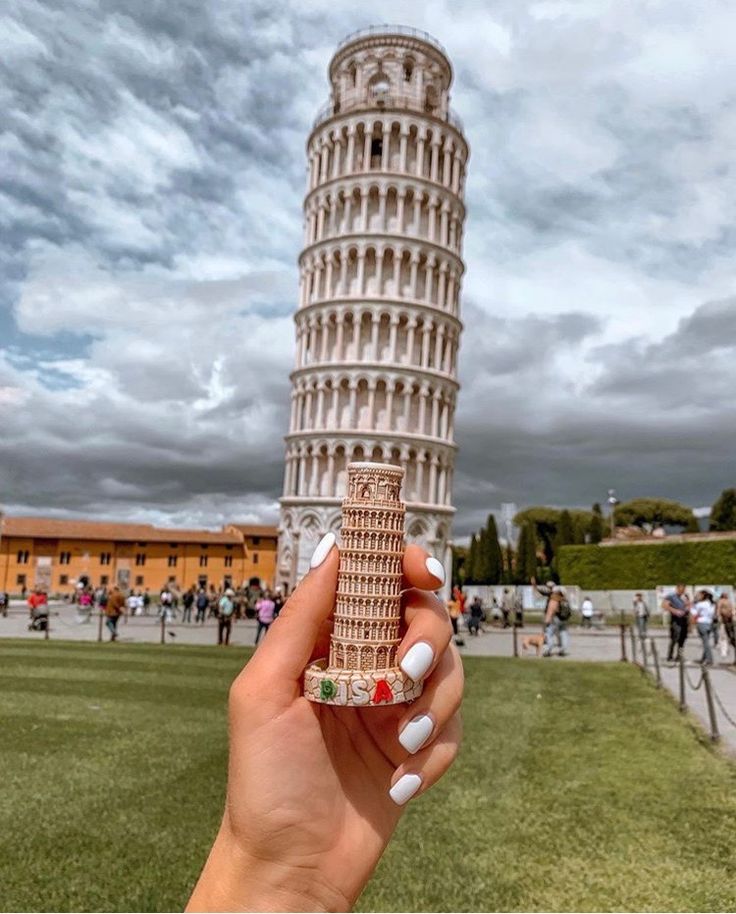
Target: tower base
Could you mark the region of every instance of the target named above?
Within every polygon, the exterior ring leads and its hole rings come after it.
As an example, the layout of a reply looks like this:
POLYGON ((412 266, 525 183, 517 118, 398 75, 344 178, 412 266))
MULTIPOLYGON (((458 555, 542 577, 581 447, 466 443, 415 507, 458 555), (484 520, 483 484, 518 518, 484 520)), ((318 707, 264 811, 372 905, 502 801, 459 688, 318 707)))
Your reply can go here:
POLYGON ((423 681, 416 682, 412 680, 397 666, 387 670, 359 671, 328 667, 328 660, 324 658, 309 666, 305 672, 304 681, 304 695, 310 701, 338 706, 355 707, 377 707, 413 701, 421 695, 423 690, 423 681))

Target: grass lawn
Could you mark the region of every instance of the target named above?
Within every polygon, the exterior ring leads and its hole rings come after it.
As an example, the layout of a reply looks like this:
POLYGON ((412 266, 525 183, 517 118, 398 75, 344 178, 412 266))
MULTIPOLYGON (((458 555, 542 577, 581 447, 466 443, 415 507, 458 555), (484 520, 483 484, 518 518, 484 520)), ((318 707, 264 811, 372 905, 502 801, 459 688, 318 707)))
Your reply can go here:
MULTIPOLYGON (((358 905, 361 910, 489 911, 498 910, 732 910, 736 905, 734 822, 736 818, 736 767, 708 746, 668 700, 631 666, 472 658, 466 661, 465 743, 456 766, 440 785, 410 806, 389 849, 358 905)), ((225 706, 229 682, 249 654, 243 649, 5 641, 0 641, 0 909, 5 910, 178 910, 184 905, 218 824, 224 788, 226 745, 225 706)))

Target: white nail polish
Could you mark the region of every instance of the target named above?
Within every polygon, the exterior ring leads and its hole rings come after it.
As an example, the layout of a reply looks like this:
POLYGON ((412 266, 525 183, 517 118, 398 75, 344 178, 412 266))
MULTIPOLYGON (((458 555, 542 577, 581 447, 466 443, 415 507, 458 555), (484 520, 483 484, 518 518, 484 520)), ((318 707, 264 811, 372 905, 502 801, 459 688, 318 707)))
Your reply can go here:
POLYGON ((415 774, 405 774, 389 789, 389 795, 394 802, 398 805, 404 805, 417 791, 420 787, 422 782, 420 777, 415 774))
POLYGON ((401 731, 398 738, 400 743, 409 753, 413 754, 417 752, 430 736, 434 728, 434 723, 432 719, 429 715, 419 715, 410 720, 401 731))
POLYGON ((432 664, 434 657, 432 648, 427 642, 418 642, 410 648, 401 661, 400 666, 404 673, 410 678, 415 681, 420 680, 426 673, 432 664))
POLYGON ((430 574, 431 574, 440 581, 440 584, 444 584, 445 580, 445 574, 443 565, 438 559, 430 555, 425 562, 426 567, 430 574))
POLYGON ((321 565, 328 555, 336 542, 336 535, 332 532, 327 532, 322 538, 315 549, 310 562, 310 568, 314 569, 321 565))

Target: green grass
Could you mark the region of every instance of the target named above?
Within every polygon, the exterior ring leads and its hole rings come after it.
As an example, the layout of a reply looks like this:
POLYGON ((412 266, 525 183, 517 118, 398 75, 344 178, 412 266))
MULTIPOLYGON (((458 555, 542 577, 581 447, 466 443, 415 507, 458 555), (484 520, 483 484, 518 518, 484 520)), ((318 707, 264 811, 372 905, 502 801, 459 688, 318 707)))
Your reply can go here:
MULTIPOLYGON (((411 804, 388 851, 359 902, 360 910, 732 910, 735 904, 733 823, 736 819, 736 770, 636 669, 622 664, 583 664, 475 658, 466 661, 465 744, 452 773, 425 797, 411 804)), ((183 906, 217 827, 223 795, 227 746, 225 711, 228 684, 250 652, 178 646, 41 643, 2 641, 0 645, 0 909, 5 910, 178 910, 183 906)))

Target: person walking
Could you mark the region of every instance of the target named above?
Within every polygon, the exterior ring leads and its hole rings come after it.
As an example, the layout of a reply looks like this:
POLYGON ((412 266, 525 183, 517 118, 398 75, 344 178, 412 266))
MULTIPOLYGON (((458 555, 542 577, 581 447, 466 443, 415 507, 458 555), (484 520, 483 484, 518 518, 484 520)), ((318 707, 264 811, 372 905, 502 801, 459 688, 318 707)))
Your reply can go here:
POLYGON ((712 595, 707 591, 703 590, 696 593, 696 599, 691 610, 691 614, 695 622, 697 631, 702 643, 703 651, 700 661, 702 665, 713 666, 713 656, 711 644, 711 638, 712 628, 715 617, 715 607, 712 595))
POLYGON ((274 607, 274 619, 278 617, 284 603, 283 595, 280 589, 277 589, 273 595, 274 607))
POLYGON ((670 641, 667 658, 668 662, 676 662, 680 659, 688 633, 690 602, 685 591, 685 584, 677 584, 675 591, 667 595, 662 602, 662 608, 670 613, 670 641))
POLYGON ((501 610, 503 618, 503 628, 507 628, 511 626, 510 619, 511 615, 514 609, 514 603, 513 596, 509 588, 504 588, 501 600, 501 610))
MULTIPOLYGON (((722 626, 728 644, 736 651, 736 629, 734 623, 734 609, 733 604, 727 592, 723 592, 719 597, 716 609, 717 618, 722 626)), ((726 641, 721 641, 721 656, 724 661, 727 657, 727 652, 726 641)))
POLYGON ((469 612, 468 631, 470 635, 478 636, 485 613, 483 607, 481 600, 479 596, 475 596, 470 606, 469 612))
POLYGON ((559 645, 559 656, 566 656, 569 652, 569 634, 567 628, 571 613, 564 588, 559 585, 553 585, 545 611, 545 649, 541 655, 547 657, 551 656, 555 639, 559 645))
POLYGON ((590 596, 586 596, 582 602, 581 606, 582 628, 590 629, 592 626, 592 620, 595 612, 594 605, 590 596))
POLYGON ((196 596, 196 610, 195 623, 204 624, 207 615, 207 611, 209 604, 209 600, 206 591, 202 588, 200 588, 196 596))
POLYGON ((110 632, 110 641, 113 642, 118 639, 117 628, 119 619, 125 610, 125 599, 122 593, 117 586, 114 586, 109 596, 105 609, 106 620, 105 624, 110 632))
POLYGON ((650 616, 648 604, 644 599, 642 593, 636 593, 633 601, 632 608, 635 623, 640 639, 647 639, 648 621, 650 616))
POLYGON ((182 601, 183 606, 182 613, 182 622, 191 623, 192 619, 192 608, 195 600, 194 587, 192 586, 184 593, 182 601))
POLYGON ((232 621, 234 610, 234 601, 233 603, 234 591, 228 587, 217 603, 218 627, 218 645, 229 646, 232 625, 232 621))
POLYGON ((9 605, 9 595, 5 590, 0 590, 0 613, 3 617, 7 617, 9 605))
POLYGON ((256 634, 255 643, 257 646, 262 632, 266 633, 274 619, 275 605, 270 593, 267 590, 256 602, 256 614, 258 625, 256 634))

